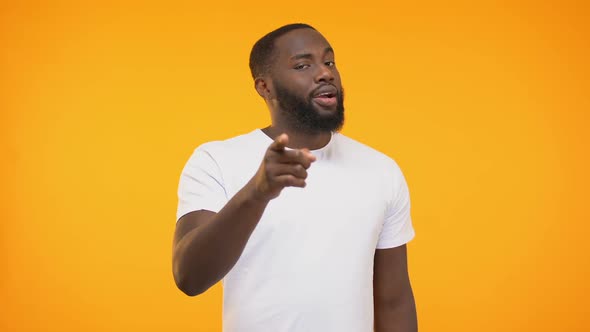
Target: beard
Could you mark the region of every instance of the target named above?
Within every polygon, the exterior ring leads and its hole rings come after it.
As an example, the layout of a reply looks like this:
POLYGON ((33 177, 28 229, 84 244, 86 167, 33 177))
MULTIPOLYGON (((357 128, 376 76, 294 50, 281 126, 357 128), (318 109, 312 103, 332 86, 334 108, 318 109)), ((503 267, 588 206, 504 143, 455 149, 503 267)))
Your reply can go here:
POLYGON ((337 94, 337 105, 336 110, 329 113, 329 115, 321 115, 313 103, 313 95, 306 98, 300 97, 294 94, 275 80, 274 84, 276 96, 281 112, 284 114, 289 126, 295 130, 308 133, 329 132, 336 132, 340 130, 344 123, 344 107, 343 103, 344 95, 342 88, 337 94))

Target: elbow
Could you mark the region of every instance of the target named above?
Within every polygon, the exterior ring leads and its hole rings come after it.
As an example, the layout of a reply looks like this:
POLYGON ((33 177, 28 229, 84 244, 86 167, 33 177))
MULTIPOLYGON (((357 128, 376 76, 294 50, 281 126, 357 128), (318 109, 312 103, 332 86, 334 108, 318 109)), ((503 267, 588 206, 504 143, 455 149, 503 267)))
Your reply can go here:
POLYGON ((401 307, 415 307, 415 302, 413 292, 409 286, 400 292, 391 294, 381 294, 381 296, 376 294, 374 300, 375 305, 381 308, 388 310, 394 310, 401 307))
POLYGON ((175 277, 175 282, 177 287, 181 292, 190 297, 193 297, 200 294, 195 291, 195 290, 181 280, 175 277))
POLYGON ((193 280, 185 273, 174 273, 174 278, 177 288, 181 291, 188 296, 193 297, 202 294, 209 288, 201 285, 193 280))
POLYGON ((179 278, 175 277, 175 281, 178 288, 180 290, 185 294, 188 296, 193 297, 201 294, 205 292, 207 288, 199 287, 183 278, 179 278))
POLYGON ((178 289, 188 296, 193 297, 201 294, 205 292, 209 287, 202 282, 200 282, 195 278, 194 274, 181 266, 182 264, 175 262, 173 268, 173 274, 175 283, 178 289))

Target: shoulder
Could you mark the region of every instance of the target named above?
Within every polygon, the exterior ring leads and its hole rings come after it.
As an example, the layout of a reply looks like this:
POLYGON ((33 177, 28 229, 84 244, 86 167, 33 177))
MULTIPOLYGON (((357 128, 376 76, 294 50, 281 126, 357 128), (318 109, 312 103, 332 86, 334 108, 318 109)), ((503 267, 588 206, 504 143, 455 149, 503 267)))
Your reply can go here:
POLYGON ((394 174, 401 173, 401 169, 397 163, 393 158, 378 150, 348 136, 339 133, 334 136, 338 139, 339 144, 338 144, 343 153, 351 158, 353 158, 359 162, 365 163, 373 168, 378 168, 379 170, 394 174))
POLYGON ((263 137, 260 136, 259 130, 253 130, 253 131, 222 140, 211 141, 203 143, 195 148, 194 153, 202 152, 208 154, 213 157, 220 156, 227 154, 233 154, 250 149, 260 145, 264 146, 264 142, 263 137))
POLYGON ((211 141, 203 143, 195 148, 192 153, 187 162, 187 168, 200 168, 212 170, 221 174, 229 172, 234 173, 248 172, 259 163, 266 149, 268 138, 259 130, 255 130, 250 132, 222 140, 211 141))

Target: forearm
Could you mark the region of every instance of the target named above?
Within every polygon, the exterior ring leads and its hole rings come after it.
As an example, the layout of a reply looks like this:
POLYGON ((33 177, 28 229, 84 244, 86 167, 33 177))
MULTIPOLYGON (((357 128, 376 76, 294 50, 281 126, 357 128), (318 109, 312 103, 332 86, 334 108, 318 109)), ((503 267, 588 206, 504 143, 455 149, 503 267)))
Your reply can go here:
POLYGON ((180 288, 188 295, 197 295, 205 291, 224 277, 235 264, 243 251, 250 236, 260 219, 269 201, 257 199, 252 195, 250 182, 232 198, 222 209, 203 224, 187 233, 177 244, 174 251, 174 271, 180 288))
POLYGON ((376 299, 375 304, 375 332, 417 332, 417 319, 415 301, 411 289, 396 299, 392 300, 382 300, 376 299))

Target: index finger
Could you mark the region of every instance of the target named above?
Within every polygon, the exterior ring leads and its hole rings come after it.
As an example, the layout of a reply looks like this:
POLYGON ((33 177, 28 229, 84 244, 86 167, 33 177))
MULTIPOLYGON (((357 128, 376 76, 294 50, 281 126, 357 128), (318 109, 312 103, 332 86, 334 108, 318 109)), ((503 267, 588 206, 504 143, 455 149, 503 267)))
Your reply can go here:
POLYGON ((288 143, 288 135, 283 133, 275 138, 274 142, 269 146, 269 149, 278 152, 283 152, 285 148, 288 143))

